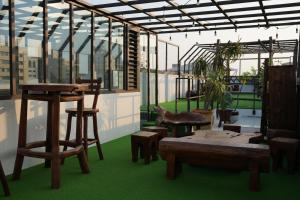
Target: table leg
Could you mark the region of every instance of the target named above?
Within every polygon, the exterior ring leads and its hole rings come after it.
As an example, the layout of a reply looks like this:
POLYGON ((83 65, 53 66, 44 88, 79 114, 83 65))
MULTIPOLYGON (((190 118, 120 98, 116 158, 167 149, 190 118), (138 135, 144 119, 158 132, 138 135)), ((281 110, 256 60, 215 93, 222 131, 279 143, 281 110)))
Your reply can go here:
POLYGON ((176 173, 175 159, 175 155, 172 154, 168 154, 166 158, 167 164, 167 178, 170 179, 175 179, 176 173))
POLYGON ((51 147, 52 155, 51 169, 52 183, 52 188, 56 189, 60 187, 60 164, 61 160, 59 156, 59 136, 60 108, 60 96, 56 97, 51 101, 48 103, 53 105, 49 106, 52 107, 52 121, 51 119, 52 124, 49 125, 52 125, 51 137, 52 149, 51 147))
MULTIPOLYGON (((20 122, 19 129, 18 148, 22 148, 26 146, 27 130, 27 116, 28 100, 23 96, 28 94, 28 91, 23 91, 21 106, 20 122)), ((13 180, 17 180, 20 179, 21 172, 24 159, 24 156, 20 154, 17 151, 17 154, 14 167, 13 176, 13 180)))
MULTIPOLYGON (((52 103, 50 102, 48 102, 47 120, 47 125, 46 142, 46 152, 51 152, 52 143, 51 139, 52 125, 52 116, 53 112, 52 107, 52 103)), ((44 164, 46 168, 50 168, 51 166, 51 160, 47 159, 45 159, 45 163, 44 164)))
POLYGON ((255 161, 250 161, 249 172, 250 170, 250 182, 249 186, 251 191, 259 191, 260 189, 260 178, 259 169, 259 165, 258 161, 257 161, 253 160, 255 161))
POLYGON ((175 124, 173 127, 173 137, 177 138, 175 137, 177 137, 177 133, 178 129, 177 131, 178 128, 175 124))
POLYGON ((0 177, 4 192, 5 196, 9 196, 10 195, 10 191, 8 185, 5 174, 4 173, 3 168, 0 160, 0 177))
MULTIPOLYGON (((81 101, 80 99, 77 103, 77 111, 76 134, 76 144, 79 145, 77 146, 82 145, 82 124, 83 112, 84 102, 83 97, 81 101)), ((89 169, 87 161, 86 154, 83 148, 82 150, 78 155, 78 157, 82 173, 89 173, 89 169)))

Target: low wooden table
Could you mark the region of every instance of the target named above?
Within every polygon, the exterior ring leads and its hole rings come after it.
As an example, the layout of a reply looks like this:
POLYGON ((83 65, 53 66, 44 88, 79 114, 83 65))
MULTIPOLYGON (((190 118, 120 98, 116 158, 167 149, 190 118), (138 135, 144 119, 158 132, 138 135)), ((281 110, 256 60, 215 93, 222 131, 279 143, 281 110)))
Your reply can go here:
POLYGON ((22 93, 21 112, 20 116, 19 135, 17 154, 13 175, 13 179, 16 180, 20 178, 24 157, 25 156, 40 158, 45 159, 45 166, 49 168, 51 164, 51 184, 52 188, 60 188, 60 171, 61 159, 70 156, 77 155, 79 160, 80 166, 83 173, 88 173, 89 171, 85 152, 82 143, 82 113, 84 105, 84 92, 89 89, 89 85, 77 84, 36 84, 34 85, 21 85, 22 93), (27 120, 28 100, 44 101, 48 102, 47 127, 47 135, 45 141, 38 141, 30 143, 26 142, 27 134, 27 120), (76 138, 75 142, 63 141, 59 140, 60 105, 60 102, 67 102, 70 101, 77 101, 77 108, 78 110, 77 114, 76 133, 76 138), (59 145, 66 145, 73 148, 64 152, 60 152, 59 145), (40 147, 46 147, 46 152, 41 152, 33 149, 39 148, 40 147))
MULTIPOLYGON (((270 151, 268 145, 253 144, 247 143, 252 136, 246 137, 241 135, 243 138, 238 139, 239 135, 230 138, 231 136, 218 137, 217 139, 213 137, 205 138, 204 134, 201 136, 197 135, 178 138, 165 138, 160 141, 159 146, 159 152, 162 158, 167 161, 167 179, 174 179, 181 171, 181 163, 187 163, 191 164, 218 167, 234 170, 250 170, 250 190, 257 191, 260 189, 260 172, 269 172, 269 163, 270 151), (240 142, 234 142, 233 140, 238 141, 240 142)), ((237 133, 231 132, 233 134, 237 133)))

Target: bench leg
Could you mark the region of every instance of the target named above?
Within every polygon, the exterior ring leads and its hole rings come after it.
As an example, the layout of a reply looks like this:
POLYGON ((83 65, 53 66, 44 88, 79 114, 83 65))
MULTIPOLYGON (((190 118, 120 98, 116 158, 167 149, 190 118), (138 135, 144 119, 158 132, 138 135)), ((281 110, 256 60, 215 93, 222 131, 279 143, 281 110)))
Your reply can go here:
POLYGON ((250 182, 249 187, 251 191, 259 191, 260 189, 260 181, 259 166, 258 162, 254 161, 253 161, 251 162, 250 163, 249 169, 250 171, 250 182))
POLYGON ((3 188, 3 189, 5 196, 9 196, 10 194, 9 188, 8 185, 5 174, 4 173, 1 162, 0 163, 0 177, 3 188))
POLYGON ((138 160, 138 144, 136 144, 136 142, 132 137, 131 139, 131 148, 132 158, 132 162, 137 162, 138 160))
POLYGON ((290 174, 294 174, 296 169, 296 158, 297 160, 296 156, 297 152, 293 150, 292 151, 288 151, 287 153, 288 169, 288 173, 290 174))
POLYGON ((175 155, 171 154, 169 154, 169 156, 168 154, 166 158, 167 164, 167 179, 170 179, 171 180, 176 178, 175 159, 175 155))
POLYGON ((156 141, 152 143, 151 148, 152 160, 154 161, 158 160, 157 152, 157 148, 158 144, 157 146, 157 141, 156 141))

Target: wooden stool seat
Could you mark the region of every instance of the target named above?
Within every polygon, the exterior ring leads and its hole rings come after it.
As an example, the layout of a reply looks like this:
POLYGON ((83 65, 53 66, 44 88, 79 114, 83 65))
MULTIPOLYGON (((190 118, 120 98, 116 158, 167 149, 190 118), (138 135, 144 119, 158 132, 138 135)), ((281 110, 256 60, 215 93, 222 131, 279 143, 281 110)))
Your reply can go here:
POLYGON ((154 132, 158 133, 158 141, 162 139, 163 138, 168 136, 168 129, 164 127, 156 126, 147 126, 149 127, 144 127, 143 126, 142 131, 154 132))
POLYGON ((132 156, 132 160, 133 162, 137 162, 138 158, 138 153, 140 149, 140 154, 142 158, 144 158, 145 165, 150 163, 150 159, 155 160, 157 160, 157 149, 158 133, 154 132, 140 131, 140 132, 132 134, 131 137, 131 144, 132 156))
MULTIPOLYGON (((91 108, 83 108, 83 123, 84 127, 83 136, 83 141, 82 141, 87 157, 88 155, 88 146, 89 146, 95 143, 97 148, 99 159, 102 160, 104 159, 101 146, 100 141, 98 134, 97 118, 97 114, 99 111, 99 109, 95 107, 97 106, 98 97, 100 93, 102 79, 100 77, 99 79, 91 80, 77 79, 77 83, 84 83, 89 84, 89 88, 90 90, 86 93, 94 95, 93 104, 91 108), (94 138, 89 138, 88 135, 88 117, 91 117, 93 121, 93 128, 94 138)), ((77 108, 69 108, 64 111, 68 114, 67 125, 66 141, 70 140, 72 117, 77 117, 77 108)), ((65 145, 63 149, 65 151, 67 150, 67 146, 65 145)))
POLYGON ((4 193, 5 196, 9 196, 10 195, 10 191, 8 185, 6 177, 4 172, 3 169, 1 161, 0 162, 0 178, 2 185, 4 193))
POLYGON ((297 163, 298 157, 297 158, 299 146, 299 140, 294 138, 277 137, 270 140, 270 145, 273 162, 273 169, 275 172, 278 168, 282 166, 282 160, 284 155, 286 155, 288 163, 288 172, 290 173, 294 173, 297 167, 297 163))

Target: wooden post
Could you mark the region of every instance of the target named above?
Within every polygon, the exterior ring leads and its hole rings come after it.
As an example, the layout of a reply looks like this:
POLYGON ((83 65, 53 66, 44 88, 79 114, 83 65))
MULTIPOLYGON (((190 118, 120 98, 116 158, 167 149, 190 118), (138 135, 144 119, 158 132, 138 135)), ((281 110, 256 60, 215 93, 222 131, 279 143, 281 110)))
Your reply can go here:
POLYGON ((150 89, 150 34, 148 31, 147 36, 147 116, 149 122, 150 120, 150 94, 151 96, 150 89))

